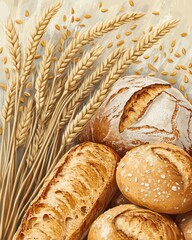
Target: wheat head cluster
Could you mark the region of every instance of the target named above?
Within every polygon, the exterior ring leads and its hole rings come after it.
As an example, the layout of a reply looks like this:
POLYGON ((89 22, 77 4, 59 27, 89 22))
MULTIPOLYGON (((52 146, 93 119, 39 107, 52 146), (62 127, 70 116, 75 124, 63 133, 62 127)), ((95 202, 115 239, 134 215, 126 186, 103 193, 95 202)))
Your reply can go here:
POLYGON ((154 45, 176 25, 178 21, 172 20, 157 27, 151 32, 143 37, 141 37, 134 47, 129 48, 124 45, 115 48, 106 59, 95 66, 94 63, 103 54, 104 46, 96 45, 86 52, 82 51, 83 47, 91 42, 107 33, 116 29, 129 22, 142 18, 144 14, 140 13, 126 13, 97 24, 86 30, 80 34, 75 34, 61 52, 57 59, 54 59, 56 44, 50 41, 46 46, 40 62, 40 67, 38 71, 34 66, 34 61, 36 60, 37 50, 48 25, 62 5, 58 2, 47 8, 39 19, 34 27, 33 33, 29 35, 27 47, 22 55, 20 38, 14 21, 10 19, 6 26, 7 44, 12 62, 12 71, 6 97, 2 111, 2 136, 0 151, 0 239, 12 239, 13 235, 16 230, 24 212, 42 185, 43 181, 49 174, 62 155, 76 142, 76 138, 86 123, 93 115, 105 98, 111 87, 132 63, 148 49, 154 45), (23 105, 21 100, 26 88, 30 89, 31 93, 23 105), (75 57, 79 55, 79 61, 74 61, 75 57))

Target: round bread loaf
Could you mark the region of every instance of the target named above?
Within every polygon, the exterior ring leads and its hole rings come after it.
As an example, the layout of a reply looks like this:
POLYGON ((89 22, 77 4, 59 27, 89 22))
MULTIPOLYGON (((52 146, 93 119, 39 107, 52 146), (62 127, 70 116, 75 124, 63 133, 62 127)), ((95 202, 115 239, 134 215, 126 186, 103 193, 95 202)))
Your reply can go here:
POLYGON ((116 177, 117 183, 120 190, 127 199, 137 205, 145 207, 158 212, 172 214, 184 213, 188 211, 192 210, 192 158, 183 150, 174 145, 168 144, 156 144, 152 145, 148 144, 140 146, 129 151, 121 160, 117 168, 116 177))
POLYGON ((128 239, 135 240, 180 240, 184 239, 182 233, 174 222, 170 218, 163 216, 159 214, 146 209, 137 208, 136 206, 127 204, 129 205, 123 205, 110 209, 100 216, 92 225, 88 235, 88 240, 124 240, 128 239))
POLYGON ((179 215, 178 215, 176 220, 184 235, 185 239, 186 240, 192 240, 192 211, 187 213, 179 215))
POLYGON ((88 123, 79 137, 79 141, 82 142, 90 140, 94 142, 103 143, 113 148, 122 156, 129 150, 137 146, 148 143, 171 143, 180 147, 189 153, 192 153, 192 117, 192 106, 179 91, 166 82, 156 78, 140 76, 130 76, 119 79, 112 88, 106 99, 94 116, 88 123))

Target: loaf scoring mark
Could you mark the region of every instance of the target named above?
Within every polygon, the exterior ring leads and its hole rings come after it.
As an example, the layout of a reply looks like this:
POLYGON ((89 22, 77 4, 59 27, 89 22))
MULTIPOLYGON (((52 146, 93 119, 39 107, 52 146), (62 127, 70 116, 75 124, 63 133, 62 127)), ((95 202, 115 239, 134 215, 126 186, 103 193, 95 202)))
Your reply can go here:
POLYGON ((158 156, 158 159, 161 161, 170 163, 169 164, 171 168, 172 166, 172 170, 175 170, 178 176, 179 175, 180 176, 182 181, 183 181, 183 191, 184 191, 191 186, 192 182, 192 180, 190 174, 190 173, 192 169, 192 161, 191 157, 181 150, 176 150, 172 148, 168 147, 164 146, 166 147, 151 147, 151 151, 152 151, 154 155, 158 156), (191 161, 191 165, 190 163, 191 161))
POLYGON ((106 104, 107 105, 116 97, 118 97, 116 96, 128 90, 130 88, 127 87, 123 87, 125 88, 121 88, 120 90, 117 90, 119 91, 111 95, 106 104))
POLYGON ((120 120, 119 129, 120 133, 124 131, 132 125, 141 118, 154 100, 157 97, 163 92, 171 86, 167 84, 155 84, 143 88, 140 90, 134 93, 124 106, 123 113, 120 120))

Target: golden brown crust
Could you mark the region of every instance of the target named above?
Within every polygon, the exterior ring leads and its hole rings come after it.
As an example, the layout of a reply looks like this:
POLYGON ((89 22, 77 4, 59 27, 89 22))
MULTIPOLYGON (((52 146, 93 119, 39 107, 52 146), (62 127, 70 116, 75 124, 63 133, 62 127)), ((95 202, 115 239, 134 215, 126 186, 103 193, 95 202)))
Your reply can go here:
POLYGON ((118 80, 114 85, 111 91, 106 99, 89 123, 85 127, 78 140, 81 142, 89 140, 110 146, 122 156, 129 150, 142 144, 155 143, 171 143, 180 147, 190 153, 192 153, 192 106, 177 89, 174 88, 166 82, 156 78, 140 76, 128 76, 118 80))
POLYGON ((183 150, 171 144, 148 144, 135 148, 128 152, 121 160, 118 166, 116 174, 116 179, 120 190, 127 199, 137 205, 143 206, 158 212, 172 214, 177 214, 186 212, 192 210, 192 158, 183 150))
POLYGON ((110 209, 100 216, 92 225, 88 235, 88 240, 123 240, 144 240, 148 239, 153 240, 182 240, 183 237, 181 232, 175 223, 171 219, 167 217, 151 211, 147 209, 138 208, 137 206, 126 204, 128 205, 123 205, 110 209))
POLYGON ((82 239, 92 222, 105 208, 111 199, 117 189, 115 181, 115 170, 116 164, 119 159, 118 155, 111 149, 103 145, 89 142, 74 147, 67 153, 64 156, 59 162, 52 173, 45 182, 41 190, 28 209, 16 234, 13 239, 18 240, 38 239, 45 240, 49 239, 62 240, 69 240, 82 239))
POLYGON ((192 240, 192 211, 184 214, 182 214, 177 216, 176 220, 178 224, 184 235, 185 239, 186 240, 192 240))

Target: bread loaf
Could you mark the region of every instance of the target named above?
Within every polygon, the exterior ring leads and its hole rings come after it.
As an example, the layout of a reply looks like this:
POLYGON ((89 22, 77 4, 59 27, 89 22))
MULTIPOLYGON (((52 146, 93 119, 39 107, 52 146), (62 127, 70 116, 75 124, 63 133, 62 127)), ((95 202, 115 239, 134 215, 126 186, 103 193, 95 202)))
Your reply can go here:
POLYGON ((146 207, 158 212, 172 214, 177 214, 186 212, 192 210, 192 157, 183 150, 174 145, 168 144, 149 144, 140 146, 129 151, 121 160, 117 168, 116 179, 120 190, 127 199, 137 205, 146 207))
POLYGON ((146 209, 142 209, 138 208, 133 205, 123 205, 110 209, 100 216, 93 224, 88 235, 88 240, 150 240, 182 240, 183 238, 182 233, 174 222, 170 218, 163 216, 159 214, 146 209))
POLYGON ((179 215, 178 214, 176 221, 177 221, 179 226, 183 233, 185 238, 185 240, 192 240, 192 211, 187 213, 179 215))
POLYGON ((103 143, 113 148, 122 156, 129 150, 137 146, 148 143, 171 143, 178 146, 192 155, 192 106, 179 91, 166 82, 156 78, 140 76, 130 76, 119 79, 115 84, 106 99, 89 123, 88 123, 79 137, 79 141, 81 142, 90 140, 94 142, 103 143))
POLYGON ((83 239, 90 225, 94 220, 106 207, 113 196, 117 189, 115 181, 115 172, 116 164, 119 159, 118 155, 111 149, 103 145, 88 142, 74 147, 67 153, 64 156, 59 162, 52 173, 48 178, 37 196, 28 208, 19 228, 13 239, 16 240, 26 240, 33 239, 46 240, 50 239, 59 240, 78 240, 83 239))

